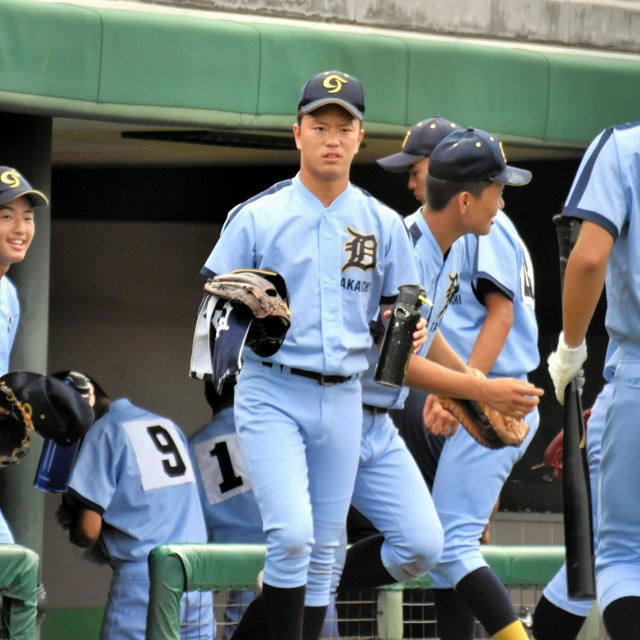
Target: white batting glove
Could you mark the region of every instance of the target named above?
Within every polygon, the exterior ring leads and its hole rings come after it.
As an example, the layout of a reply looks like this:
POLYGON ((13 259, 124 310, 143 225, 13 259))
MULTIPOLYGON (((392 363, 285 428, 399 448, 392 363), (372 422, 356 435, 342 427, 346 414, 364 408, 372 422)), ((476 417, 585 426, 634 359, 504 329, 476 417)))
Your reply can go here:
POLYGON ((567 385, 576 377, 580 391, 584 383, 584 378, 582 367, 587 358, 587 349, 585 340, 576 348, 568 347, 565 341, 563 331, 559 336, 558 345, 556 351, 551 353, 547 360, 549 373, 554 385, 556 396, 560 404, 564 406, 564 391, 567 385))

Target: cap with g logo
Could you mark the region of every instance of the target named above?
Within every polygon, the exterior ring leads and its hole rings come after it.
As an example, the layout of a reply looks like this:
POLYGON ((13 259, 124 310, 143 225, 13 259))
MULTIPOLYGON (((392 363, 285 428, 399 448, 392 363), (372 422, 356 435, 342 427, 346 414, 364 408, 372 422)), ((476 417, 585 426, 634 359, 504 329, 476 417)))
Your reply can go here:
POLYGON ((400 152, 378 159, 377 163, 385 170, 396 173, 406 171, 417 161, 430 156, 438 142, 460 127, 456 124, 437 115, 419 122, 409 129, 405 135, 400 152))
POLYGON ((502 144, 497 137, 480 129, 469 128, 456 130, 440 141, 431 154, 428 171, 431 176, 441 179, 454 182, 489 180, 501 184, 512 186, 524 186, 530 182, 532 175, 530 171, 508 165, 502 144))
POLYGON ((315 75, 306 82, 301 91, 298 106, 298 115, 309 113, 322 106, 329 104, 339 105, 351 113, 356 119, 363 120, 365 108, 364 101, 364 90, 359 80, 355 77, 340 71, 335 70, 325 72, 315 75))
POLYGON ((48 198, 40 191, 32 188, 28 181, 16 169, 6 166, 0 166, 0 204, 5 204, 14 200, 22 196, 28 197, 34 207, 46 207, 48 204, 48 198))

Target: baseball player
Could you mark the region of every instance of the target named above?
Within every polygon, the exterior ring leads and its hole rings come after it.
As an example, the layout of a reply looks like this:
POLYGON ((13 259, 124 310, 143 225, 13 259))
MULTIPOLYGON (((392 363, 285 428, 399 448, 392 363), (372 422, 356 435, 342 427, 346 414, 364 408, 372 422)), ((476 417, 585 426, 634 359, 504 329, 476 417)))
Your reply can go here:
MULTIPOLYGON (((479 548, 483 532, 499 498, 500 492, 515 463, 522 457, 540 422, 537 408, 525 417, 530 432, 521 447, 506 447, 496 451, 485 448, 460 428, 449 438, 444 446, 434 481, 433 496, 445 533, 445 548, 440 562, 431 572, 439 631, 442 640, 474 638, 475 616, 493 637, 507 640, 526 637, 526 633, 516 614, 506 589, 485 562, 479 548)), ((501 209, 494 218, 491 232, 486 235, 467 234, 464 238, 465 262, 459 274, 458 290, 440 329, 451 347, 471 366, 492 377, 510 376, 524 380, 539 365, 537 321, 535 316, 533 270, 527 249, 510 219, 501 209)), ((514 186, 526 185, 531 175, 506 176, 514 186)))
POLYGON ((350 166, 363 138, 364 93, 359 79, 337 70, 314 75, 302 88, 293 133, 300 156, 300 172, 292 179, 280 183, 232 210, 202 272, 208 277, 238 268, 271 268, 282 275, 288 288, 292 323, 283 345, 273 357, 261 359, 247 349, 236 389, 235 411, 236 427, 267 537, 267 549, 262 592, 247 609, 234 637, 262 637, 264 629, 255 613, 264 603, 271 637, 281 640, 318 639, 328 603, 334 555, 346 517, 357 471, 362 425, 361 375, 367 368, 367 353, 372 343, 369 326, 381 307, 393 302, 400 285, 418 280, 410 242, 400 216, 349 182, 350 166))
MULTIPOLYGON (((566 563, 545 588, 534 612, 532 632, 535 640, 575 640, 591 610, 593 601, 589 599, 570 599, 568 594, 566 568, 566 563)), ((606 383, 593 404, 588 421, 587 438, 587 453, 590 476, 592 513, 594 538, 597 532, 598 514, 598 473, 601 455, 602 437, 606 414, 611 402, 613 387, 611 383, 619 357, 619 351, 614 343, 610 341, 605 359, 604 376, 606 383)))
MULTIPOLYGON (((216 394, 213 382, 207 381, 204 385, 206 399, 213 412, 212 420, 193 435, 189 442, 202 503, 209 542, 236 542, 264 544, 266 538, 262 528, 262 521, 246 470, 235 427, 233 404, 234 398, 234 386, 229 383, 223 385, 221 394, 216 394)), ((253 591, 229 591, 224 617, 228 624, 222 632, 225 640, 231 637, 241 613, 254 596, 253 591)))
MULTIPOLYGON (((205 524, 186 439, 179 428, 170 420, 135 406, 126 397, 111 401, 96 381, 88 377, 92 387, 89 399, 97 420, 85 436, 74 465, 64 501, 71 513, 70 542, 82 547, 97 546, 107 559, 114 572, 101 630, 101 640, 144 640, 149 596, 148 553, 161 544, 186 542, 199 543, 206 542, 205 524)), ((183 595, 182 638, 215 638, 211 594, 193 592, 183 595)))
POLYGON ((547 360, 558 400, 562 402, 565 387, 578 373, 587 357, 586 336, 594 310, 602 291, 606 287, 607 308, 605 323, 609 337, 619 345, 619 360, 613 376, 611 398, 604 425, 598 486, 599 517, 596 544, 596 580, 598 599, 607 632, 613 640, 636 638, 640 624, 640 545, 637 540, 640 529, 640 469, 636 457, 640 442, 636 419, 640 406, 639 381, 640 377, 640 289, 636 283, 640 273, 638 222, 640 215, 640 122, 607 128, 592 141, 581 163, 563 210, 564 216, 582 219, 579 236, 568 260, 563 287, 563 327, 556 349, 547 360))
MULTIPOLYGON (((20 313, 20 308, 16 288, 6 275, 11 265, 21 262, 25 257, 33 239, 35 231, 34 209, 48 206, 48 200, 44 193, 32 188, 28 181, 15 169, 5 166, 0 166, 0 376, 8 372, 10 355, 17 331, 20 313)), ((0 543, 14 543, 14 537, 0 509, 0 543)))
MULTIPOLYGON (((439 115, 419 121, 406 132, 400 152, 381 158, 376 161, 381 168, 392 173, 408 173, 408 187, 420 204, 419 212, 426 202, 426 181, 430 156, 437 143, 459 126, 439 115)), ((391 409, 391 415, 395 424, 417 463, 428 486, 431 491, 439 457, 444 445, 444 437, 425 432, 422 415, 424 405, 428 392, 411 388, 403 407, 391 409)))
MULTIPOLYGON (((425 349, 430 359, 459 371, 466 371, 464 364, 447 344, 438 331, 447 308, 457 300, 460 274, 467 256, 464 241, 457 239, 468 233, 487 234, 491 228, 492 220, 502 203, 503 184, 527 184, 531 174, 511 167, 507 167, 498 141, 484 132, 473 130, 451 132, 436 148, 436 175, 434 192, 423 209, 407 219, 422 273, 421 281, 435 301, 429 315, 429 332, 425 349)), ((369 475, 361 462, 353 498, 354 505, 385 534, 367 539, 353 546, 347 557, 341 588, 356 586, 346 579, 347 574, 359 577, 366 571, 372 584, 391 582, 394 575, 392 565, 385 561, 384 551, 393 548, 399 540, 410 542, 408 548, 420 548, 403 529, 393 526, 395 513, 379 496, 396 495, 397 479, 393 464, 386 471, 386 477, 376 478, 377 467, 372 463, 369 475), (363 547, 366 563, 360 561, 357 572, 352 569, 358 559, 356 549, 363 547), (377 562, 370 549, 381 549, 382 562, 377 562)), ((372 442, 361 450, 369 455, 376 454, 376 430, 383 434, 390 421, 384 411, 398 401, 403 395, 369 383, 366 375, 363 381, 363 399, 365 403, 364 441, 371 436, 372 442), (367 411, 372 414, 372 427, 367 428, 367 411)), ((443 379, 426 384, 425 364, 413 357, 408 370, 407 383, 433 389, 444 384, 443 379), (423 377, 417 373, 417 367, 421 364, 423 377)), ((406 471, 418 471, 413 459, 397 456, 406 471)), ((420 513, 420 507, 413 504, 413 514, 420 513)), ((481 536, 484 524, 478 533, 476 540, 481 536)), ((489 505, 489 515, 494 503, 489 505)))

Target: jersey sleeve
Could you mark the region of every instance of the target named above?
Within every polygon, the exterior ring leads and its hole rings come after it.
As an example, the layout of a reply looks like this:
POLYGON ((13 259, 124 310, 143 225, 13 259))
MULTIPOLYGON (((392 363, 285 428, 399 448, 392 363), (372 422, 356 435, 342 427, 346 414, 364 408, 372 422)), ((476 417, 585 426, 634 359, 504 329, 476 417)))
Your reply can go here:
POLYGON ((465 239, 468 249, 473 257, 472 262, 473 267, 472 280, 474 291, 477 290, 479 281, 486 281, 506 296, 512 302, 520 284, 518 249, 513 238, 509 234, 506 226, 502 223, 495 223, 488 235, 479 237, 471 236, 465 239))
POLYGON ((385 267, 381 302, 388 304, 393 302, 397 296, 400 285, 421 283, 412 243, 408 231, 402 218, 395 213, 391 228, 390 239, 385 257, 385 267))
POLYGON ((227 273, 235 269, 244 268, 253 268, 256 262, 255 253, 255 231, 252 217, 247 210, 241 209, 230 213, 218 240, 200 272, 207 277, 227 273))
POLYGON ((615 133, 614 129, 607 129, 591 143, 580 165, 563 210, 563 215, 590 221, 604 228, 616 239, 628 219, 629 211, 625 195, 622 176, 623 171, 620 166, 615 133))
POLYGON ((116 490, 120 466, 117 452, 122 444, 122 434, 108 429, 105 423, 99 421, 89 430, 82 443, 71 476, 69 484, 69 492, 88 506, 101 514, 108 509, 116 490))

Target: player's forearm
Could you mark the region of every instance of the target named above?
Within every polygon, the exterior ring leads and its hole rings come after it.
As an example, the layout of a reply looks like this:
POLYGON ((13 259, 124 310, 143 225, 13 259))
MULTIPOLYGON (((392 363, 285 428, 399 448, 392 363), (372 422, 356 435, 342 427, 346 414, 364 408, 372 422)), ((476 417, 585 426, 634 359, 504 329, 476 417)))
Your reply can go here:
POLYGON ((442 334, 438 332, 435 337, 427 354, 427 358, 431 361, 449 369, 460 372, 466 372, 466 364, 450 346, 442 334))
POLYGON ((570 347, 576 347, 584 340, 596 307, 604 286, 609 255, 613 240, 605 230, 591 223, 583 222, 578 241, 568 261, 564 279, 563 298, 563 327, 565 343, 570 347))
POLYGON ((487 374, 492 370, 501 352, 513 323, 513 303, 501 293, 495 292, 485 295, 485 304, 487 308, 487 315, 479 333, 468 361, 469 365, 487 374))
POLYGON ((71 543, 84 548, 90 547, 97 542, 101 531, 102 523, 102 517, 97 513, 89 509, 83 508, 79 508, 72 521, 69 533, 71 543))
POLYGON ((410 359, 405 380, 405 384, 410 387, 437 395, 460 398, 477 399, 482 398, 482 380, 463 372, 455 371, 432 360, 413 355, 410 359))

